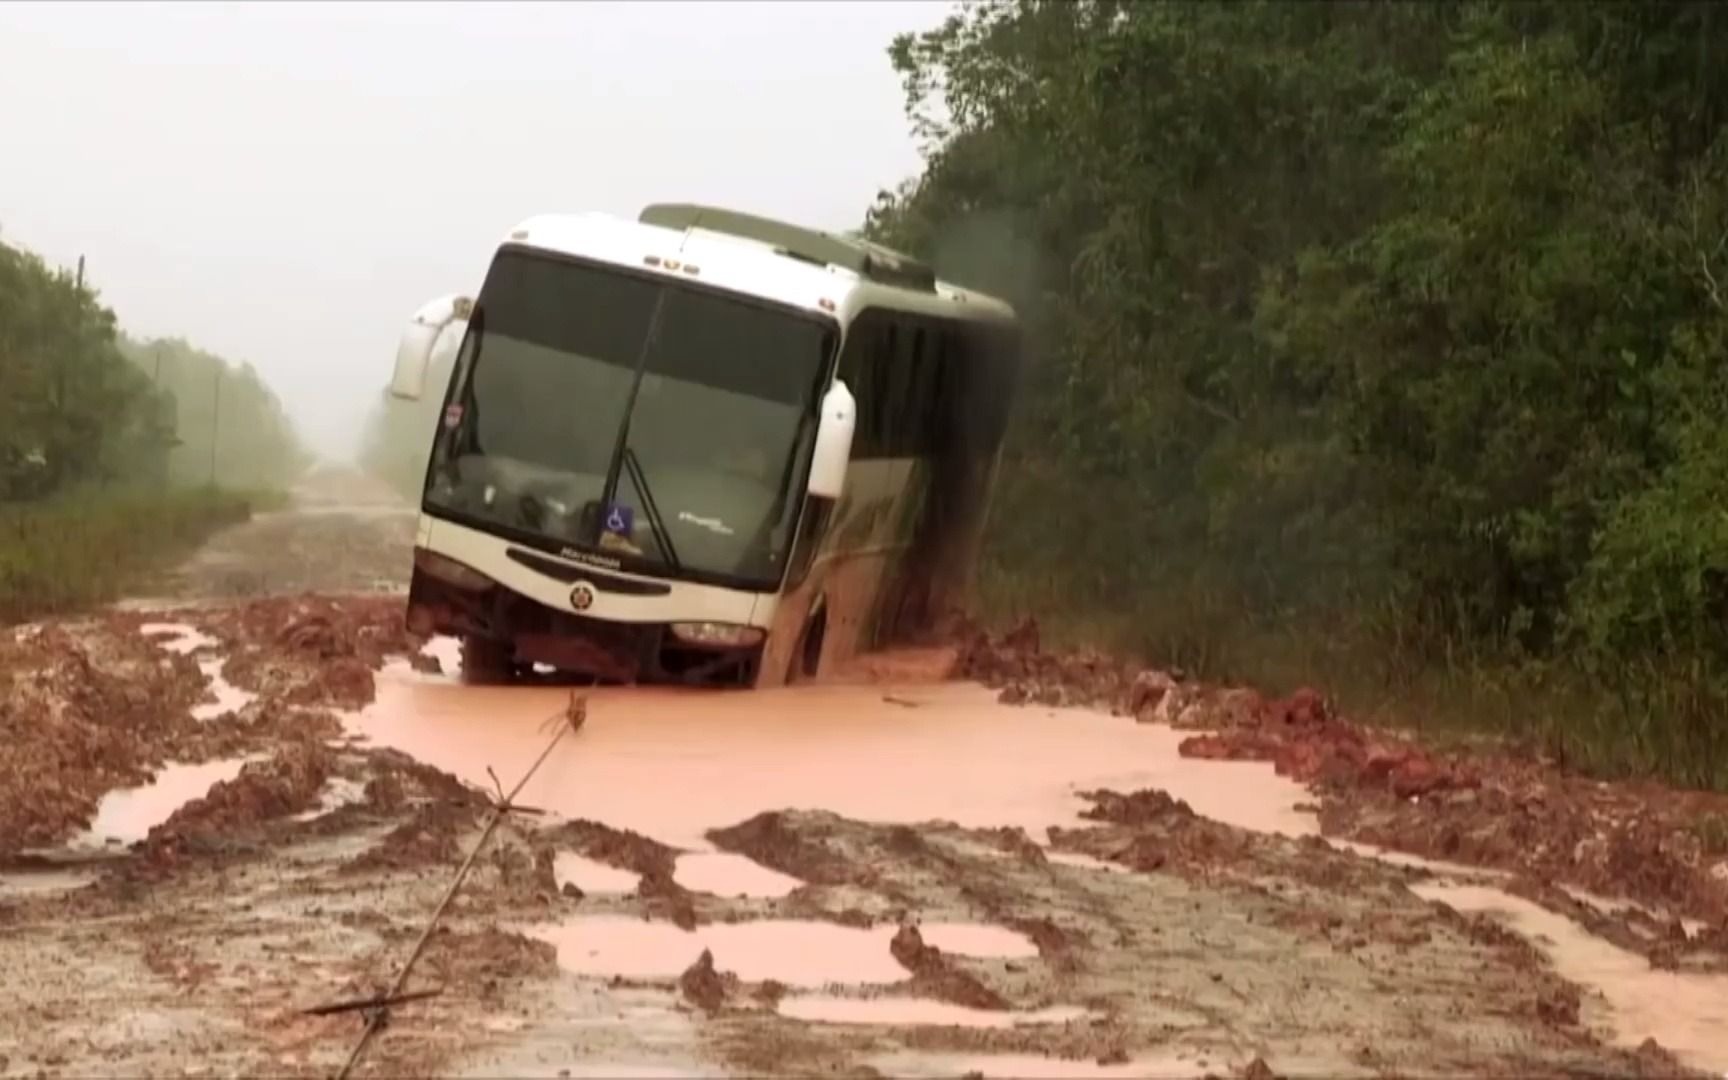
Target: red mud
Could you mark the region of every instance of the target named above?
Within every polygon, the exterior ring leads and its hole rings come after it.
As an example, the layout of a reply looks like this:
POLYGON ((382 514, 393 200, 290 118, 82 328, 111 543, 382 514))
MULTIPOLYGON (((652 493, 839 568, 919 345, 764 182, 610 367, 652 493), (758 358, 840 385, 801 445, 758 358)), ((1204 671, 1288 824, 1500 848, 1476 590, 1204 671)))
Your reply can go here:
POLYGON ((394 828, 374 845, 345 864, 344 870, 349 873, 420 868, 432 864, 449 864, 460 860, 463 855, 458 840, 475 826, 479 816, 478 803, 433 800, 425 803, 406 821, 394 828))
POLYGON ((698 922, 691 893, 673 879, 677 850, 636 833, 587 820, 577 820, 549 829, 538 840, 556 846, 565 846, 593 860, 638 874, 641 878, 635 894, 644 901, 650 916, 664 918, 683 929, 693 929, 698 922))
POLYGON ((0 638, 0 857, 25 848, 57 844, 92 819, 101 796, 109 790, 141 784, 170 757, 196 762, 215 756, 209 735, 190 716, 189 709, 200 697, 204 681, 193 659, 165 654, 140 637, 79 633, 51 623, 21 641, 0 638))
POLYGON ((593 860, 646 877, 653 876, 671 878, 678 852, 673 848, 632 831, 614 828, 598 822, 583 819, 565 823, 543 833, 545 840, 557 845, 565 846, 593 860))
POLYGON ((256 825, 306 810, 316 805, 322 788, 332 771, 333 755, 322 742, 310 741, 286 746, 269 761, 248 763, 235 779, 217 783, 204 795, 178 808, 165 822, 151 829, 143 848, 146 858, 154 862, 172 863, 180 851, 218 836, 231 835, 256 825))
POLYGON ((1728 939, 1728 845, 1717 834, 1728 830, 1728 796, 1676 790, 1652 783, 1608 785, 1511 752, 1440 753, 1338 717, 1325 697, 1308 688, 1274 701, 1251 690, 1205 687, 1154 669, 1138 669, 1096 653, 1054 654, 1042 651, 1036 624, 1029 621, 998 640, 968 629, 958 673, 1001 690, 1002 701, 1091 706, 1183 728, 1204 729, 1180 746, 1185 757, 1271 762, 1279 774, 1311 785, 1321 799, 1320 820, 1324 833, 1431 858, 1491 867, 1633 901, 1701 920, 1715 928, 1714 940, 1728 939))
POLYGON ((835 854, 819 842, 810 839, 788 826, 785 816, 778 812, 764 812, 734 826, 710 831, 706 836, 721 850, 744 856, 761 865, 814 885, 870 884, 871 876, 868 871, 835 854))
POLYGON ((730 984, 736 982, 735 977, 721 975, 715 969, 711 951, 705 948, 696 961, 682 973, 678 981, 679 988, 685 998, 710 1015, 719 1011, 723 1005, 730 989, 730 984))
POLYGON ((915 994, 972 1008, 1003 1011, 1009 1005, 1000 995, 986 987, 974 976, 956 967, 939 949, 924 942, 918 928, 907 923, 899 929, 890 943, 890 950, 895 959, 913 974, 911 988, 915 994))
POLYGON ((342 597, 297 596, 256 599, 222 613, 211 622, 210 629, 221 639, 230 656, 224 674, 235 685, 256 693, 276 696, 290 703, 358 709, 372 702, 375 692, 374 672, 391 656, 414 657, 425 642, 405 629, 400 597, 342 597))

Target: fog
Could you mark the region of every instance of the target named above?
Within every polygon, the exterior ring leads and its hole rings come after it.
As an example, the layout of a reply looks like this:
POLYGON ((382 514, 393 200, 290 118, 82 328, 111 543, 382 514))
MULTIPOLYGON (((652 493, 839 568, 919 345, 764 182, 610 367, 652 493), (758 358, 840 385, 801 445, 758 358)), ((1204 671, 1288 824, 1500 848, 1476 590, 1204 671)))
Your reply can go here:
POLYGON ((316 452, 345 457, 354 452, 362 419, 386 378, 399 327, 425 298, 478 285, 491 249, 518 219, 546 211, 596 209, 632 215, 651 200, 712 201, 829 228, 855 228, 875 194, 917 170, 918 160, 885 51, 895 33, 934 27, 954 6, 944 2, 818 3, 279 4, 0 4, 0 237, 68 267, 85 255, 89 280, 135 336, 183 335, 204 349, 256 365, 316 452))

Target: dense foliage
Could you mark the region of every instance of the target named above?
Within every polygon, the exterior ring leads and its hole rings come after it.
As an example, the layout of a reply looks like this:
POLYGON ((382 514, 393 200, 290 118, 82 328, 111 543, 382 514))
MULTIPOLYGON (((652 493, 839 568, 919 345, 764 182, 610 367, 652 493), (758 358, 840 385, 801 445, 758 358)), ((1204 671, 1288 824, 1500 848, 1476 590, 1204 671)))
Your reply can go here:
POLYGON ((234 488, 280 485, 304 464, 303 454, 278 402, 247 365, 234 365, 177 341, 134 343, 117 330, 114 314, 66 271, 53 270, 31 253, 0 243, 0 505, 37 500, 75 490, 123 485, 214 482, 234 488), (212 428, 216 431, 217 475, 210 472, 212 428), (221 396, 220 427, 212 425, 218 382, 221 396))
POLYGON ((866 225, 876 238, 929 255, 945 273, 1010 296, 1033 327, 1039 356, 1007 456, 985 598, 997 605, 1077 614, 1073 624, 1188 665, 1253 677, 1298 671, 1403 696, 1435 670, 1471 684, 1505 687, 1505 716, 1559 748, 1728 781, 1728 735, 1715 720, 1728 696, 1728 516, 1728 386, 1724 380, 1728 314, 1728 15, 1707 4, 1175 4, 1001 0, 971 5, 934 32, 901 38, 890 51, 928 157, 923 175, 879 200, 866 225))
POLYGON ((73 609, 116 596, 152 568, 187 552, 216 528, 246 518, 250 503, 232 489, 280 488, 302 467, 305 458, 279 404, 248 366, 236 366, 177 341, 138 344, 117 331, 115 316, 69 273, 52 270, 33 254, 0 243, 0 623, 73 609), (212 419, 218 381, 221 385, 221 410, 212 459, 212 419))

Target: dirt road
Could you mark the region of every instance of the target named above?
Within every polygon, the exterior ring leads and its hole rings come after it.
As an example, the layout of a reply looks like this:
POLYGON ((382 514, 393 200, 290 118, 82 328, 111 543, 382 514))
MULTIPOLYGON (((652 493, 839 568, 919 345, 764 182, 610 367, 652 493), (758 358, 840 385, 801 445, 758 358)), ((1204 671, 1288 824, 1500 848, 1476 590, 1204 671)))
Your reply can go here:
MULTIPOLYGON (((1272 703, 1081 657, 1048 657, 1025 635, 965 646, 966 682, 872 681, 750 694, 603 691, 588 696, 586 725, 551 755, 518 801, 545 812, 508 818, 446 916, 408 987, 440 992, 397 1009, 356 1075, 662 1076, 775 1074, 868 1076, 1725 1075, 1728 1064, 1728 806, 1686 793, 1595 784, 1511 755, 1447 758, 1350 727, 1312 697, 1272 703)), ((0 1075, 330 1075, 346 1060, 362 1021, 302 1010, 386 988, 477 835, 489 792, 522 776, 571 701, 566 687, 467 687, 452 677, 453 649, 405 636, 399 607, 413 515, 361 479, 333 471, 307 481, 294 506, 225 534, 144 599, 98 615, 0 633, 0 1075)))

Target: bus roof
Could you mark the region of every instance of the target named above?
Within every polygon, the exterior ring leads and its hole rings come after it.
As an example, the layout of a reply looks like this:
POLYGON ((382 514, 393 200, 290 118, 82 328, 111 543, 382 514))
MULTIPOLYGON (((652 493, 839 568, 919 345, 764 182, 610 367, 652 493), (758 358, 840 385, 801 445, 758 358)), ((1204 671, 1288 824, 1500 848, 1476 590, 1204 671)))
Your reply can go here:
POLYGON ((509 233, 504 243, 686 277, 710 286, 834 316, 844 324, 865 307, 882 307, 940 317, 1000 322, 1015 320, 1012 308, 1001 300, 939 280, 927 266, 905 255, 864 240, 824 233, 733 211, 690 204, 659 204, 646 208, 638 221, 601 213, 549 214, 526 219, 509 233))

